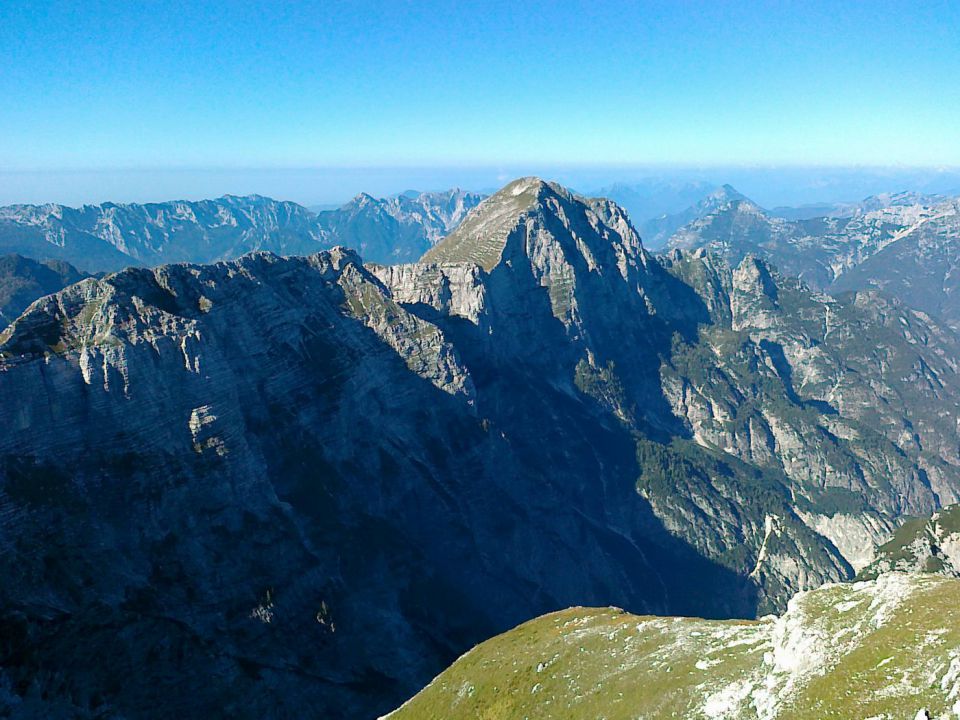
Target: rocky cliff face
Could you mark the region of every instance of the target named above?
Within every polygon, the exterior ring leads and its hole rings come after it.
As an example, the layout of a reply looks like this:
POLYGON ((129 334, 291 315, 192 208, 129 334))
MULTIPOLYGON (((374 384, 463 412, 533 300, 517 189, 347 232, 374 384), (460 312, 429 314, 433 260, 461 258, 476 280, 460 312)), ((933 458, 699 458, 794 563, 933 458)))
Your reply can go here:
POLYGON ((956 339, 929 319, 871 294, 840 302, 814 294, 751 257, 734 269, 704 253, 650 257, 620 207, 608 201, 581 198, 553 184, 526 177, 483 202, 418 264, 364 267, 358 255, 339 249, 299 259, 260 253, 219 265, 133 269, 73 286, 35 304, 0 336, 0 416, 9 430, 0 439, 0 563, 9 582, 0 589, 4 643, 0 691, 34 715, 154 715, 158 696, 191 698, 179 711, 277 717, 310 710, 325 716, 367 716, 393 707, 468 647, 529 617, 569 605, 615 603, 636 611, 740 618, 783 608, 793 592, 853 576, 875 539, 906 515, 931 511, 958 492, 956 339), (116 683, 116 677, 150 677, 151 684, 116 683))
POLYGON ((699 343, 676 351, 664 378, 677 415, 686 418, 696 443, 716 448, 759 467, 774 467, 789 478, 793 504, 808 525, 829 538, 853 567, 861 567, 872 557, 872 547, 901 515, 925 514, 920 508, 953 502, 957 492, 957 369, 954 354, 958 338, 926 316, 871 292, 836 300, 811 293, 800 284, 777 275, 761 262, 748 258, 729 276, 708 257, 677 254, 663 262, 713 303, 713 323, 701 327, 699 343))
POLYGON ((0 441, 0 561, 2 565, 3 699, 28 717, 167 714, 281 717, 310 710, 327 717, 371 716, 410 694, 466 647, 530 615, 574 602, 612 597, 625 604, 661 613, 676 605, 709 614, 749 614, 753 605, 750 585, 660 530, 636 492, 632 437, 574 393, 572 377, 562 389, 544 381, 519 389, 520 375, 500 381, 480 366, 476 377, 444 329, 402 308, 351 252, 334 251, 300 260, 259 254, 228 264, 135 270, 75 285, 36 304, 0 337, 0 403, 8 430, 0 441))
POLYGON ((471 650, 409 702, 387 717, 392 719, 506 717, 531 718, 602 717, 614 720, 681 717, 708 720, 818 720, 825 717, 949 719, 960 713, 960 638, 957 604, 960 599, 960 581, 892 574, 874 581, 826 587, 795 597, 784 616, 753 622, 720 622, 686 618, 638 617, 614 608, 573 608, 533 620, 471 650))
MULTIPOLYGON (((2 336, 0 394, 4 407, 0 544, 4 704, 21 703, 25 716, 198 716, 221 713, 241 717, 284 716, 311 706, 324 716, 370 714, 385 697, 415 683, 464 631, 427 614, 431 592, 450 604, 472 604, 470 585, 487 575, 478 546, 438 547, 445 560, 423 554, 464 519, 453 507, 471 498, 469 512, 496 519, 479 489, 494 483, 496 459, 510 454, 476 417, 470 375, 440 331, 396 307, 352 253, 337 251, 298 261, 254 254, 235 264, 125 271, 101 281, 91 279, 38 303, 2 336), (395 637, 394 651, 377 646, 374 637, 395 637), (468 577, 455 578, 442 568, 446 564, 468 577), (467 478, 474 491, 456 489, 467 478)), ((469 522, 480 545, 484 530, 469 522)))

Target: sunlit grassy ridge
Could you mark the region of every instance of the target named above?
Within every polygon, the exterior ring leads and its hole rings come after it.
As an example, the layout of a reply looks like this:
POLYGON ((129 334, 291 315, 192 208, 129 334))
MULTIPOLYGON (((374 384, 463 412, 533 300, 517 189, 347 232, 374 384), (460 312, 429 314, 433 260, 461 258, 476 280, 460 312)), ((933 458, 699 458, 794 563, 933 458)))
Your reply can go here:
POLYGON ((757 621, 711 621, 687 618, 638 617, 613 608, 573 608, 537 618, 472 649, 390 718, 479 718, 603 718, 610 720, 669 718, 861 718, 882 719, 913 718, 924 709, 931 718, 960 718, 960 581, 932 576, 889 574, 869 582, 828 586, 796 596, 785 616, 757 621))

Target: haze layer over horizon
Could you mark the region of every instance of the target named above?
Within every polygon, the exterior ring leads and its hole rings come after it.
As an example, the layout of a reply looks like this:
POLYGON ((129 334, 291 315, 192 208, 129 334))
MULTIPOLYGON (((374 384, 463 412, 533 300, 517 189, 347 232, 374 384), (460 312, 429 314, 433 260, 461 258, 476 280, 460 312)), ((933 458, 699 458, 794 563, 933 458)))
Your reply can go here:
POLYGON ((333 202, 361 188, 383 193, 414 186, 495 186, 497 178, 539 172, 577 185, 630 179, 613 173, 581 182, 582 168, 608 167, 960 166, 960 91, 952 80, 960 69, 960 6, 951 2, 842 4, 612 2, 491 3, 264 2, 156 3, 145 9, 117 0, 89 3, 13 1, 0 6, 0 91, 8 100, 0 109, 1 201, 141 199, 251 191, 282 195, 305 202, 333 202), (296 172, 287 168, 340 168, 329 188, 307 188, 312 196, 289 189, 296 172), (383 168, 414 169, 405 183, 383 168), (483 172, 448 172, 452 168, 484 168, 483 172))

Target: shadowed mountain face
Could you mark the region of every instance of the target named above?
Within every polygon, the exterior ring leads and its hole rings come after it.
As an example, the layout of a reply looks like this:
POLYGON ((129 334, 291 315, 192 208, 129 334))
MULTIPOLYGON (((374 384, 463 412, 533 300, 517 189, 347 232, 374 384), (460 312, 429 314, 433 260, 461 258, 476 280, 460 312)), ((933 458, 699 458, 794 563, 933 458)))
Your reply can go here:
POLYGON ((32 258, 65 260, 88 272, 112 271, 131 266, 154 266, 166 263, 189 262, 199 263, 233 259, 252 251, 262 250, 284 255, 305 255, 340 244, 359 250, 366 261, 385 263, 414 260, 454 227, 482 196, 455 190, 441 193, 424 193, 378 200, 364 194, 342 207, 316 214, 299 205, 258 196, 230 197, 195 202, 181 201, 140 205, 106 204, 75 209, 57 205, 32 206, 22 205, 0 208, 0 251, 15 252, 32 258))
POLYGON ((3 336, 0 399, 8 432, 0 439, 2 526, 3 692, 4 704, 24 703, 24 716, 78 715, 287 717, 315 711, 321 717, 369 717, 396 704, 467 647, 534 614, 581 601, 606 599, 660 613, 674 606, 710 614, 752 614, 752 585, 664 532, 636 492, 635 448, 631 434, 576 393, 571 376, 560 388, 521 371, 507 389, 534 382, 514 397, 482 393, 475 377, 444 330, 404 310, 352 254, 335 251, 301 260, 255 255, 227 265, 132 270, 74 286, 37 304, 3 336))
POLYGON ((287 260, 264 252, 219 265, 134 269, 77 284, 35 303, 0 338, 0 541, 2 646, 0 698, 30 716, 165 716, 367 717, 394 707, 471 645, 535 615, 574 604, 619 605, 636 612, 745 618, 782 608, 794 591, 849 577, 871 559, 867 548, 906 514, 928 513, 959 496, 957 339, 930 320, 872 292, 836 300, 813 294, 751 257, 734 268, 703 253, 649 256, 619 205, 579 197, 554 184, 525 177, 480 204, 419 263, 364 267, 356 254, 339 249, 287 260))
POLYGON ((960 269, 960 200, 909 193, 876 196, 822 217, 790 220, 766 212, 742 196, 726 202, 700 205, 673 220, 685 220, 688 224, 674 231, 668 242, 670 248, 706 249, 736 263, 750 253, 763 257, 784 272, 799 277, 813 287, 835 293, 876 287, 914 308, 941 318, 956 331, 960 326, 960 303, 957 298, 960 269))

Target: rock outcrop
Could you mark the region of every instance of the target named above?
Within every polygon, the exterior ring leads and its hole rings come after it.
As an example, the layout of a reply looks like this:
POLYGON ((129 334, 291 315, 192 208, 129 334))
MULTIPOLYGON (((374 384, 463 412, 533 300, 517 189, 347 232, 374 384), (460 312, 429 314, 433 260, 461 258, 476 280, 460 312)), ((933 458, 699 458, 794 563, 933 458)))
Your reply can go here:
POLYGON ((914 573, 929 573, 960 578, 960 505, 954 504, 941 509, 928 517, 910 518, 877 548, 874 560, 861 570, 858 577, 871 580, 883 573, 894 571, 914 573))

